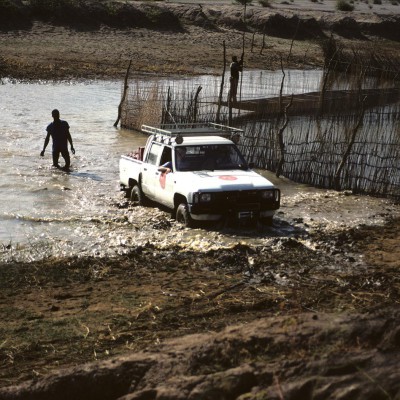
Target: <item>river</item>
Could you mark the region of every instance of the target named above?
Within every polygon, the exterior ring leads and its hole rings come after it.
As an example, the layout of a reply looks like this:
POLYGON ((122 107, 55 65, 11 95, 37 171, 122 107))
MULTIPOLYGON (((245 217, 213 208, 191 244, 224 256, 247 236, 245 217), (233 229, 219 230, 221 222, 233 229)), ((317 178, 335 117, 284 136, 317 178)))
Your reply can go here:
MULTIPOLYGON (((149 242, 167 243, 172 235, 177 242, 190 242, 192 247, 217 246, 247 240, 263 243, 273 237, 297 233, 305 229, 290 222, 290 218, 310 219, 310 211, 303 200, 310 195, 323 200, 324 204, 331 204, 320 215, 320 221, 329 220, 339 225, 343 221, 328 217, 329 213, 337 214, 344 201, 352 201, 359 208, 360 200, 351 196, 340 196, 333 192, 315 189, 276 178, 266 171, 261 171, 283 188, 286 196, 275 227, 262 232, 210 231, 206 233, 202 230, 187 231, 170 220, 168 214, 156 208, 149 209, 131 208, 119 190, 118 173, 119 156, 145 143, 146 138, 141 134, 113 127, 121 94, 121 82, 67 82, 53 83, 47 82, 25 83, 4 80, 0 86, 0 108, 1 112, 0 145, 0 261, 29 261, 51 257, 82 256, 108 256, 128 252, 131 245, 145 245, 149 242), (62 118, 68 121, 76 152, 72 157, 72 172, 68 174, 52 168, 51 143, 47 148, 45 157, 40 157, 48 123, 52 121, 51 110, 58 107, 62 118)), ((397 213, 397 208, 388 201, 376 199, 363 199, 362 204, 366 206, 346 218, 354 223, 369 219, 384 204, 389 213, 397 213)), ((314 222, 319 212, 314 210, 314 222)))
POLYGON ((58 256, 68 254, 68 242, 75 249, 77 245, 74 241, 79 241, 79 249, 86 246, 84 234, 77 231, 77 227, 87 224, 106 215, 109 219, 114 210, 110 209, 109 201, 118 191, 118 158, 127 148, 141 144, 144 140, 143 136, 112 127, 116 118, 121 86, 121 82, 57 83, 17 83, 5 82, 0 88, 2 124, 0 130, 0 188, 0 242, 6 247, 11 247, 15 250, 14 258, 28 250, 32 259, 46 255, 55 245, 60 248, 58 256), (39 156, 46 134, 45 128, 52 120, 50 111, 55 108, 59 108, 62 119, 68 120, 76 151, 72 159, 72 170, 70 174, 63 173, 51 167, 51 142, 47 148, 44 159, 39 156))

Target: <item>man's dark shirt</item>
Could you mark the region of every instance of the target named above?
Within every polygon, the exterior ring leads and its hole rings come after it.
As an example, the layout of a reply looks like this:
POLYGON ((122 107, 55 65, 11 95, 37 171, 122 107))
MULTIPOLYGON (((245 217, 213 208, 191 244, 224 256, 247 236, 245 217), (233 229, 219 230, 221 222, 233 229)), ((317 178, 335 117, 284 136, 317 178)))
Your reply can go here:
POLYGON ((60 120, 59 121, 55 121, 51 123, 47 126, 46 131, 52 136, 53 151, 63 151, 68 150, 69 125, 66 121, 60 120))
POLYGON ((239 78, 239 72, 240 72, 242 67, 241 66, 239 62, 235 61, 231 63, 230 67, 231 77, 238 80, 239 78))

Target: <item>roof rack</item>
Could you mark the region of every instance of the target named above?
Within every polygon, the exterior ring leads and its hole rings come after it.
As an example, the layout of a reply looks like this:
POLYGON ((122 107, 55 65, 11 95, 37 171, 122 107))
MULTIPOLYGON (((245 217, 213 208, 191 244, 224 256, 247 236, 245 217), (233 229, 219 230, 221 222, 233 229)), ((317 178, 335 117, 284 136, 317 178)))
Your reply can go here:
POLYGON ((221 136, 231 138, 235 138, 238 140, 243 133, 242 129, 235 128, 223 125, 212 123, 180 123, 178 124, 164 124, 159 127, 154 127, 146 125, 141 125, 141 130, 146 133, 154 135, 161 141, 163 141, 168 138, 169 139, 175 138, 176 143, 182 143, 184 137, 195 136, 221 136))

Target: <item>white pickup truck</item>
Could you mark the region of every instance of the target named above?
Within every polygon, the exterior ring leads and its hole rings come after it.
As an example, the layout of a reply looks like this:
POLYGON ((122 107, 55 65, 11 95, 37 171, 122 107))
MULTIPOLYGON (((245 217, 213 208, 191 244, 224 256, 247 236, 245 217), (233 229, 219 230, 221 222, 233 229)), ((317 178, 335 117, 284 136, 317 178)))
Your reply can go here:
POLYGON ((268 224, 272 223, 273 214, 280 206, 280 190, 269 181, 252 170, 235 144, 242 134, 243 130, 211 123, 178 124, 155 127, 142 125, 141 130, 149 135, 146 146, 129 155, 122 155, 120 161, 120 184, 132 201, 139 205, 145 205, 149 199, 172 210, 172 215, 178 221, 189 227, 193 226, 195 221, 218 221, 226 215, 241 220, 253 220, 268 224))

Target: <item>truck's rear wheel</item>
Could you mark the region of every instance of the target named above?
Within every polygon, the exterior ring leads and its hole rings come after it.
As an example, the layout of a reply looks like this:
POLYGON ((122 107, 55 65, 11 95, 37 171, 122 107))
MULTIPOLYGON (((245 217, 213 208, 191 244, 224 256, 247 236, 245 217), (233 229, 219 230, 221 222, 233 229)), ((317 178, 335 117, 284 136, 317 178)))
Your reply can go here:
POLYGON ((177 222, 182 224, 187 227, 193 227, 193 221, 188 210, 188 207, 186 203, 182 203, 177 207, 176 214, 176 220, 177 222))
POLYGON ((136 185, 131 189, 130 194, 130 200, 134 205, 145 206, 146 204, 146 198, 140 187, 137 185, 136 185))

